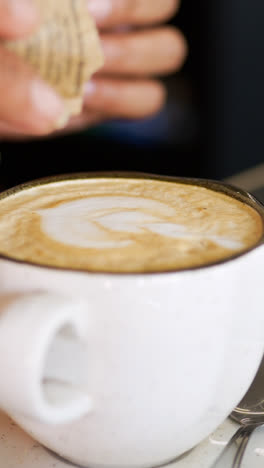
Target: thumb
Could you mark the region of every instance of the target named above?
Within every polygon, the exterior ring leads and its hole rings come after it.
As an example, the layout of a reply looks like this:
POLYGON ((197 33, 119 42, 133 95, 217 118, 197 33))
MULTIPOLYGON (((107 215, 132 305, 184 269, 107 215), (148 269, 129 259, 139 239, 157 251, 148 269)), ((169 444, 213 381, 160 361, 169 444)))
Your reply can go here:
POLYGON ((14 126, 22 131, 34 134, 44 134, 49 133, 64 124, 64 119, 66 118, 65 109, 62 99, 55 93, 56 92, 34 74, 34 73, 24 62, 9 51, 0 47, 0 62, 1 66, 0 75, 0 120, 14 126))

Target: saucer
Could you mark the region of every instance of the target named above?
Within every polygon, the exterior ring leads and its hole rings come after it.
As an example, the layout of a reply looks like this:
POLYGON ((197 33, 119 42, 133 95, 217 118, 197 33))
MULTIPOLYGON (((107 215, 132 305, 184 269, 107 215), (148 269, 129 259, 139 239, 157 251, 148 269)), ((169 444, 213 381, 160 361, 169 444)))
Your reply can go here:
MULTIPOLYGON (((3 413, 0 413, 0 454, 1 466, 7 468, 68 468, 76 465, 62 461, 35 441, 22 430, 7 416, 3 413)), ((237 429, 238 425, 227 419, 217 430, 195 448, 174 462, 167 465, 170 468, 192 468, 196 467, 203 468, 210 468, 213 462, 237 429)))

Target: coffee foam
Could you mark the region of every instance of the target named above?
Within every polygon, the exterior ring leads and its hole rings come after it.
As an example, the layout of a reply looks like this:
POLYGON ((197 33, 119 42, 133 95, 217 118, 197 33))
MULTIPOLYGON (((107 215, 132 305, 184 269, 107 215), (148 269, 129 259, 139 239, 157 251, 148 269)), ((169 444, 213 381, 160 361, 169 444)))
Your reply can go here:
POLYGON ((160 271, 178 269, 208 264, 231 256, 255 244, 262 235, 262 222, 258 213, 250 207, 226 195, 201 187, 157 180, 100 178, 56 182, 30 188, 0 200, 0 252, 9 256, 41 264, 95 271, 130 272, 160 271))

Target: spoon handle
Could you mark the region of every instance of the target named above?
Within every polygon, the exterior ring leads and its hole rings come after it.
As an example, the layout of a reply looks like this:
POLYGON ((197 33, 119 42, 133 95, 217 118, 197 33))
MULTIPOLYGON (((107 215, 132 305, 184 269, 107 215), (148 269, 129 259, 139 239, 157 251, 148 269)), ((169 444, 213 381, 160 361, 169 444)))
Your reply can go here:
POLYGON ((213 464, 210 468, 240 468, 242 461, 250 436, 252 432, 257 426, 256 424, 249 424, 240 427, 233 436, 228 443, 220 455, 213 464))
POLYGON ((249 442, 241 464, 241 468, 250 468, 254 466, 254 468, 263 468, 264 464, 264 425, 262 424, 255 428, 251 434, 249 442))

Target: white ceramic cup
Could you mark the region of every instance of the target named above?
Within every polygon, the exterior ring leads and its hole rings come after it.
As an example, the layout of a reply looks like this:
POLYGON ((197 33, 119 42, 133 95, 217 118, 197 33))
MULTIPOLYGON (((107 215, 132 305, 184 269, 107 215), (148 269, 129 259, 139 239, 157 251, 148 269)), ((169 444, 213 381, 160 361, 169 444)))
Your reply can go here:
MULTIPOLYGON (((195 446, 222 422, 244 395, 254 377, 263 354, 264 332, 264 289, 262 284, 264 267, 264 249, 263 240, 248 252, 210 266, 179 271, 150 274, 100 274, 39 266, 2 257, 0 263, 1 316, 0 321, 0 404, 23 428, 44 445, 69 460, 85 467, 154 467, 171 460, 195 446)), ((219 183, 193 181, 233 196, 255 208, 261 215, 264 223, 264 208, 248 194, 219 183)))

